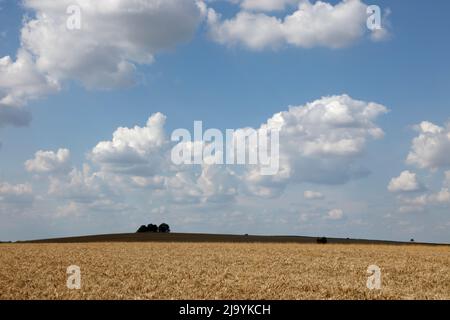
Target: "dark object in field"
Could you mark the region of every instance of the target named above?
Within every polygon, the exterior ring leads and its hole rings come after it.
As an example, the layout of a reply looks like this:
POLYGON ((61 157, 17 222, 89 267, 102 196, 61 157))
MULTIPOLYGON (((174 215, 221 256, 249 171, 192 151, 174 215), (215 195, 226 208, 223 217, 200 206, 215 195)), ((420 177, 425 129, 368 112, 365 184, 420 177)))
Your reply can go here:
POLYGON ((326 244, 328 242, 326 237, 319 237, 321 238, 317 238, 317 243, 320 244, 326 244))
POLYGON ((415 240, 413 239, 411 239, 410 242, 415 242, 415 240))
POLYGON ((170 232, 170 228, 168 224, 164 223, 162 223, 158 228, 158 232, 163 233, 168 233, 170 232))

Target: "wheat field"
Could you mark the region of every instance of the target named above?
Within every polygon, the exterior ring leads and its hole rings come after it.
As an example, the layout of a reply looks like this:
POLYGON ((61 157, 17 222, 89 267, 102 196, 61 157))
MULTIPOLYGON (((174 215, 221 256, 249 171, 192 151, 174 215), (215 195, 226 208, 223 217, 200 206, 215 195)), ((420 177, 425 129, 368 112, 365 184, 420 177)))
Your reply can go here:
POLYGON ((80 244, 0 244, 0 299, 308 299, 450 299, 450 246, 390 245, 289 244, 235 243, 87 243, 80 244), (380 290, 369 290, 366 285, 368 275, 367 266, 377 264, 382 272, 382 285, 380 290), (81 290, 71 290, 66 287, 67 269, 71 265, 78 265, 81 271, 81 290))

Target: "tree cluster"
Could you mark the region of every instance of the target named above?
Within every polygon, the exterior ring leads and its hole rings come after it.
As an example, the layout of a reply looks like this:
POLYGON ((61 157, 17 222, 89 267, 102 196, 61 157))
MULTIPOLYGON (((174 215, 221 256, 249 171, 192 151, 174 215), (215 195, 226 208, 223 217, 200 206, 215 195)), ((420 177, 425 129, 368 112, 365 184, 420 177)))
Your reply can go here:
POLYGON ((155 232, 164 233, 168 233, 170 232, 170 228, 168 224, 164 223, 163 223, 158 226, 156 224, 152 224, 144 225, 140 226, 138 230, 137 229, 137 233, 146 233, 150 232, 157 233, 155 232))

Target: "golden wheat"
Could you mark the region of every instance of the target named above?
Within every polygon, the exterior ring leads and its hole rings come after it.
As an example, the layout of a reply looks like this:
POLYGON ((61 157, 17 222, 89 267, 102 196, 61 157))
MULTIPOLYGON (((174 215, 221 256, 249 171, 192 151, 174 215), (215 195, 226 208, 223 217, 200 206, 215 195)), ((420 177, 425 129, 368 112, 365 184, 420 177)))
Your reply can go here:
POLYGON ((285 244, 177 243, 93 243, 89 244, 0 244, 0 299, 7 299, 450 299, 450 247, 421 246, 285 244), (368 265, 377 264, 382 270, 382 290, 369 290, 366 286, 368 265), (66 285, 67 277, 66 270, 71 264, 81 267, 81 290, 69 290, 66 285))

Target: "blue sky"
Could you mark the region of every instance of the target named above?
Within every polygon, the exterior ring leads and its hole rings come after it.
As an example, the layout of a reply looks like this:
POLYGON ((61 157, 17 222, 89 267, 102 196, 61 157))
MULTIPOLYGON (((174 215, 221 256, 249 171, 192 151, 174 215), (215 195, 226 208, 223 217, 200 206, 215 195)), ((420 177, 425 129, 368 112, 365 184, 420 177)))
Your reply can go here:
MULTIPOLYGON (((31 26, 30 37, 21 41, 20 31, 27 22, 23 20, 24 14, 39 22, 36 12, 65 15, 65 5, 46 6, 27 0, 23 5, 15 1, 5 0, 0 3, 0 57, 10 56, 14 64, 19 47, 30 51, 38 72, 57 81, 60 87, 41 94, 38 99, 25 97, 21 103, 11 107, 29 112, 33 118, 25 127, 6 124, 0 128, 0 185, 5 195, 0 197, 0 238, 5 240, 67 235, 132 231, 138 224, 167 221, 175 231, 318 235, 450 242, 450 202, 442 191, 448 190, 446 175, 450 162, 445 160, 448 145, 444 138, 450 116, 448 93, 450 88, 450 44, 448 40, 450 21, 446 15, 450 7, 447 0, 424 4, 418 1, 370 1, 389 13, 382 22, 389 35, 378 41, 371 41, 369 29, 336 48, 314 39, 310 46, 288 43, 270 44, 255 49, 247 47, 246 42, 257 30, 256 24, 241 34, 226 31, 224 21, 230 22, 243 11, 282 18, 297 10, 296 3, 280 11, 246 10, 244 5, 222 1, 207 2, 204 6, 222 15, 222 21, 216 22, 217 34, 211 31, 213 27, 204 14, 195 12, 193 1, 181 1, 189 10, 176 20, 169 16, 162 29, 171 21, 173 27, 159 35, 157 22, 137 22, 144 35, 131 44, 143 53, 150 50, 155 60, 150 64, 131 59, 129 50, 108 45, 104 48, 119 51, 118 57, 126 55, 135 68, 136 84, 112 86, 95 78, 95 85, 86 85, 86 73, 97 73, 96 66, 81 61, 73 68, 64 69, 64 59, 43 67, 38 58, 65 56, 46 49, 59 46, 47 39, 40 46, 33 42, 34 37, 39 41, 39 27, 31 26), (93 160, 89 155, 99 142, 110 140, 118 127, 143 127, 152 114, 160 112, 166 116, 165 131, 168 135, 176 128, 192 129, 194 120, 202 120, 205 126, 223 130, 227 128, 258 127, 278 112, 289 110, 287 106, 303 106, 327 96, 347 95, 354 100, 381 104, 390 110, 373 121, 386 134, 382 139, 367 140, 357 156, 348 160, 371 174, 337 184, 295 180, 287 182, 280 196, 267 198, 241 193, 220 203, 211 203, 203 198, 198 203, 174 201, 169 183, 163 196, 154 197, 155 189, 138 188, 125 184, 118 187, 117 173, 100 160, 93 160), (58 181, 60 189, 71 185, 67 178, 74 169, 82 173, 83 164, 88 164, 112 193, 109 198, 97 187, 92 192, 102 193, 101 199, 77 199, 69 194, 52 194, 49 190, 50 181, 58 181), (70 149, 70 160, 61 161, 66 171, 57 173, 51 170, 27 169, 24 164, 28 160, 45 161, 34 156, 40 150, 56 153, 59 149, 70 149), (442 132, 413 129, 425 120, 440 127, 442 132), (304 193, 309 190, 323 194, 320 200, 306 199, 304 193), (180 18, 185 20, 190 33, 182 35, 180 18), (398 177, 400 187, 388 190, 389 182, 398 177), (170 46, 148 43, 166 37, 170 46), (414 150, 413 139, 426 135, 425 145, 420 141, 414 150), (414 151, 420 160, 406 162, 408 155, 414 151), (30 186, 24 198, 17 186, 30 186), (328 216, 333 210, 342 212, 336 220, 328 216), (190 10, 198 16, 194 24, 188 16, 190 10), (426 144, 437 140, 438 146, 430 150, 426 144), (145 30, 158 34, 149 37, 145 30)), ((96 39, 94 30, 82 28, 71 43, 74 51, 83 49, 84 37, 106 42, 105 38, 96 39)), ((23 85, 0 76, 0 99, 23 85)), ((98 20, 107 19, 100 10, 80 6, 90 20, 99 12, 98 20)), ((350 23, 333 26, 341 35, 351 31, 350 23)), ((118 18, 115 27, 131 21, 118 18)), ((123 8, 114 8, 119 16, 123 8)), ((149 11, 149 20, 157 17, 149 11)), ((168 9, 160 14, 171 14, 168 9)))

